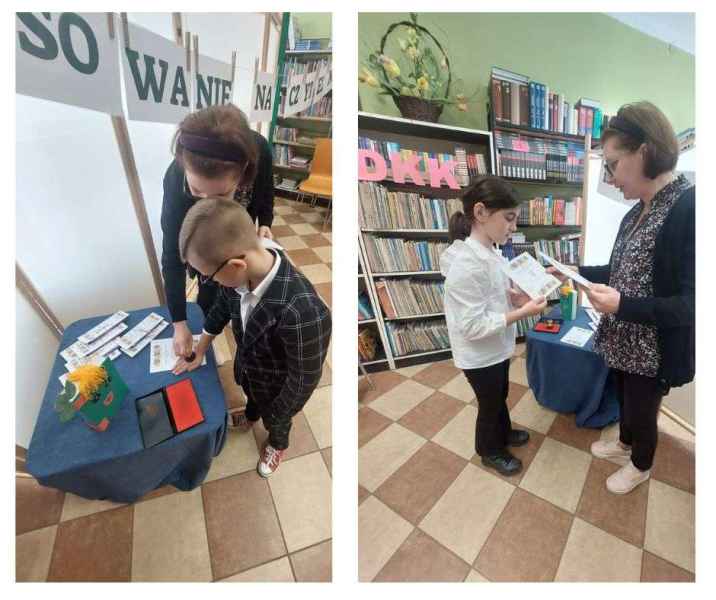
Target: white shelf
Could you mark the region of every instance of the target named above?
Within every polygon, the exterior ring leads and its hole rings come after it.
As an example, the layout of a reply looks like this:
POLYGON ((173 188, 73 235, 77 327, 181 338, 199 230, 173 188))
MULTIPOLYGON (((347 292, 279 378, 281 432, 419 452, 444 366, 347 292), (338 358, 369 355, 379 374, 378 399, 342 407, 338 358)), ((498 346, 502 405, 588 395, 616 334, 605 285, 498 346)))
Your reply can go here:
POLYGON ((321 49, 319 50, 286 50, 284 55, 291 56, 299 56, 322 55, 332 55, 332 49, 321 49))
POLYGON ((408 316, 400 317, 396 317, 392 318, 384 317, 383 320, 387 322, 390 321, 415 320, 436 317, 443 316, 446 314, 443 312, 437 312, 439 313, 417 314, 408 316))
POLYGON ((370 228, 361 229, 362 232, 367 233, 420 233, 443 234, 448 234, 450 230, 444 229, 384 229, 370 228))
POLYGON ((398 360, 409 359, 418 357, 431 355, 449 352, 451 352, 451 347, 442 349, 423 352, 413 353, 405 355, 394 356, 394 360, 398 360))
POLYGON ((278 163, 274 163, 274 168, 279 168, 285 170, 293 171, 301 173, 309 174, 309 169, 306 168, 294 167, 278 163))
POLYGON ((383 363, 388 362, 388 358, 384 358, 382 359, 374 360, 366 362, 364 362, 360 363, 364 366, 368 366, 376 364, 380 364, 383 363))
POLYGON ((274 144, 284 145, 289 146, 302 148, 309 149, 315 149, 315 145, 304 144, 296 142, 285 141, 279 140, 274 140, 274 144))
POLYGON ((332 123, 332 117, 300 117, 292 115, 287 117, 283 116, 278 116, 276 120, 287 121, 302 121, 320 123, 332 123))
POLYGON ((376 323, 376 319, 374 318, 370 318, 372 319, 366 319, 358 320, 358 324, 365 324, 376 323))
POLYGON ((423 275, 442 275, 440 271, 410 271, 406 272, 397 272, 375 273, 372 274, 373 277, 396 277, 400 276, 423 275))
POLYGON ((363 117, 382 120, 389 122, 403 123, 417 126, 437 129, 454 131, 484 136, 491 138, 493 134, 489 131, 466 128, 410 119, 406 119, 401 117, 393 117, 379 114, 363 112, 358 113, 359 118, 363 117))

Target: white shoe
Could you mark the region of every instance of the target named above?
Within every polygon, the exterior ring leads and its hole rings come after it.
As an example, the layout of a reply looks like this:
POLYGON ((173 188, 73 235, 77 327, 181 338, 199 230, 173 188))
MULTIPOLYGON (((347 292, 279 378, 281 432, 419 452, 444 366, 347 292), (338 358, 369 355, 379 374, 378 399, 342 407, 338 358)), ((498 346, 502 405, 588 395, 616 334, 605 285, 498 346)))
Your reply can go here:
POLYGON ((623 444, 618 440, 599 440, 591 444, 591 453, 594 457, 610 460, 614 460, 620 464, 624 465, 631 459, 631 446, 627 446, 623 444))
POLYGON ((257 465, 257 470, 260 476, 266 478, 273 474, 279 466, 284 450, 275 449, 268 442, 264 447, 261 456, 257 465))
POLYGON ((606 486, 609 491, 615 494, 627 494, 640 484, 649 479, 650 475, 650 470, 642 471, 635 467, 631 461, 630 461, 613 474, 606 480, 606 486))

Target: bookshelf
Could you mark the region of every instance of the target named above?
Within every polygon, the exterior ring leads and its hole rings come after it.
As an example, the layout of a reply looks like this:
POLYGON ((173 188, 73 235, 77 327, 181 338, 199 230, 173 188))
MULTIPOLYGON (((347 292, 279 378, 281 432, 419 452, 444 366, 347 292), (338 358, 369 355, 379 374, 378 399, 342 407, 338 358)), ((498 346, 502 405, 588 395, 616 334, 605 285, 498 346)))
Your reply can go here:
MULTIPOLYGON (((286 194, 299 194, 298 186, 310 174, 310 165, 315 149, 315 138, 332 138, 332 117, 330 113, 318 116, 299 114, 283 117, 278 113, 271 128, 272 136, 271 142, 274 156, 274 189, 286 194), (306 166, 291 163, 291 158, 306 159, 306 166), (286 179, 296 183, 288 185, 286 179)), ((310 69, 312 62, 332 59, 332 49, 317 49, 315 50, 286 50, 281 57, 279 68, 281 93, 285 94, 288 75, 293 69, 299 72, 310 69)), ((327 95, 309 110, 329 104, 332 98, 332 90, 327 95)), ((317 202, 327 202, 324 198, 317 202)))
MULTIPOLYGON (((461 208, 461 203, 455 200, 470 183, 463 177, 461 181, 461 190, 452 189, 444 185, 439 188, 417 185, 408 178, 404 183, 398 183, 389 176, 383 180, 369 185, 382 187, 389 194, 401 193, 412 195, 411 205, 406 204, 403 212, 404 220, 409 222, 396 226, 366 222, 362 214, 359 235, 359 291, 366 290, 375 318, 358 323, 359 330, 370 326, 385 354, 374 361, 364 362, 364 366, 373 371, 399 368, 428 361, 450 358, 451 353, 444 324, 444 310, 442 306, 442 287, 444 280, 436 261, 418 266, 411 263, 405 264, 409 268, 391 269, 380 268, 370 260, 376 256, 373 238, 395 240, 394 244, 448 244, 447 220, 454 209, 461 208), (441 327, 445 329, 444 336, 434 338, 442 342, 437 349, 410 348, 410 340, 419 335, 421 327, 441 327), (395 315, 384 310, 379 297, 386 289, 393 290, 395 315), (435 206, 441 215, 438 223, 435 215, 435 206), (407 339, 404 344, 398 344, 396 339, 407 339), (423 309, 415 311, 418 302, 423 309)), ((379 144, 389 142, 399 144, 401 149, 423 152, 454 155, 456 147, 464 149, 468 155, 482 154, 484 160, 483 171, 493 173, 493 140, 491 132, 360 112, 358 118, 359 136, 379 144)), ((384 198, 376 195, 370 206, 375 209, 384 198)), ((372 188, 362 187, 359 182, 359 192, 367 193, 372 188)), ((478 175, 471 170, 469 180, 478 175)), ((363 205, 364 199, 359 199, 359 211, 363 205)))

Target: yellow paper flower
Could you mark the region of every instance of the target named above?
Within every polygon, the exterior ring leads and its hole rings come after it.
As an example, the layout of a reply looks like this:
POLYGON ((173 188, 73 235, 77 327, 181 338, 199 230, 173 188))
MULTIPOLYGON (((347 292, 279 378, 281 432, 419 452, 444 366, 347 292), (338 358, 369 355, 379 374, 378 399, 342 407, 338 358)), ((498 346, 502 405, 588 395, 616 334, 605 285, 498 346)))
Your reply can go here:
POLYGON ((385 55, 380 55, 378 59, 379 63, 383 66, 387 74, 391 78, 396 78, 400 76, 400 69, 396 62, 391 58, 385 55))
POLYGON ((406 51, 407 56, 414 61, 420 56, 420 52, 419 51, 416 47, 412 46, 410 46, 406 51))
POLYGON ((401 96, 415 96, 414 90, 407 86, 403 86, 400 91, 401 96))
POLYGON ((417 81, 417 86, 420 91, 425 91, 429 89, 429 83, 428 79, 424 76, 421 76, 417 81))
POLYGON ((375 76, 372 73, 372 72, 365 67, 362 67, 361 73, 359 75, 359 81, 373 87, 379 87, 379 83, 375 76))
POLYGON ((407 35, 409 39, 410 42, 413 43, 418 40, 417 39, 417 32, 415 28, 411 27, 407 29, 407 35))
POLYGON ((402 51, 405 52, 407 49, 409 45, 407 41, 401 38, 399 38, 398 41, 398 43, 402 51))
POLYGON ((467 112, 468 108, 467 104, 465 103, 458 103, 456 106, 458 110, 463 112, 467 112))

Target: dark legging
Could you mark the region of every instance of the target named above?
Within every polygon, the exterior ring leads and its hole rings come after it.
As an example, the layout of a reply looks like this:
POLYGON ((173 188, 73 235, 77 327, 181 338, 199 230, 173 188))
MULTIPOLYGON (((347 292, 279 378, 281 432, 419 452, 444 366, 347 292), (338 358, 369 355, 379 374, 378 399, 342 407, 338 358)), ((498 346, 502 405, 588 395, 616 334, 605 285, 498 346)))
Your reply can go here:
POLYGON ((493 456, 504 452, 511 429, 511 423, 506 401, 509 389, 509 371, 510 361, 508 359, 500 363, 487 367, 463 371, 474 391, 477 397, 479 408, 476 425, 475 442, 476 453, 482 456, 493 456))
POLYGON ((614 369, 617 386, 617 392, 620 409, 620 434, 619 438, 622 443, 632 447, 632 462, 638 469, 645 471, 651 468, 657 444, 658 433, 657 422, 659 408, 663 397, 667 391, 657 378, 628 373, 614 369))

